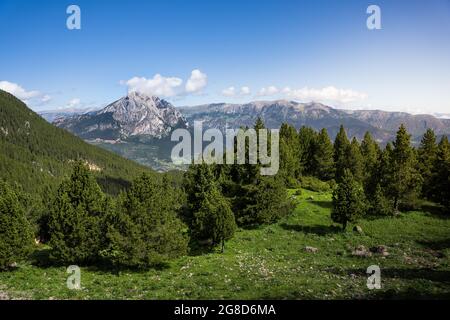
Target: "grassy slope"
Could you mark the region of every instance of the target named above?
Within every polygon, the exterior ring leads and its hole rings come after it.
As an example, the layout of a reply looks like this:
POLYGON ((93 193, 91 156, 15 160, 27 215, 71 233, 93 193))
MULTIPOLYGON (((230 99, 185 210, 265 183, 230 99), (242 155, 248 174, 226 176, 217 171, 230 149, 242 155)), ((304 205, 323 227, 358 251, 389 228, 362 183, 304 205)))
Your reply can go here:
POLYGON ((360 221, 366 235, 357 235, 350 231, 343 233, 330 226, 330 194, 320 194, 303 190, 298 207, 293 215, 277 224, 253 230, 240 230, 232 241, 228 242, 225 254, 213 253, 183 257, 171 263, 166 269, 141 272, 123 271, 118 274, 83 267, 81 277, 83 291, 71 291, 66 288, 67 275, 63 267, 40 268, 27 264, 22 265, 15 271, 0 273, 0 292, 10 297, 43 299, 54 298, 87 299, 193 299, 202 298, 235 299, 288 298, 292 299, 391 298, 420 297, 437 298, 450 297, 450 219, 423 212, 410 212, 395 218, 360 221), (389 247, 390 256, 385 258, 378 255, 367 258, 351 257, 351 250, 359 244, 370 246, 383 244, 389 247), (381 266, 382 290, 367 290, 365 269, 374 263, 381 266), (318 253, 309 253, 304 250, 305 245, 319 248, 318 253), (307 200, 310 195, 314 195, 314 201, 307 200))

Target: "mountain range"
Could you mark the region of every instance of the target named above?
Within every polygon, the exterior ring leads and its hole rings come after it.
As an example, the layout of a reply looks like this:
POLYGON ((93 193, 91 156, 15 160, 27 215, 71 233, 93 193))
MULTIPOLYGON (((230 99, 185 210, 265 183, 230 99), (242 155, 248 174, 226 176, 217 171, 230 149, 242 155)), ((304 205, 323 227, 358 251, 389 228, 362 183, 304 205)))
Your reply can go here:
POLYGON ((414 115, 402 112, 392 112, 377 110, 349 110, 337 109, 318 102, 302 103, 287 100, 257 101, 241 104, 217 103, 177 108, 165 100, 136 92, 132 92, 100 110, 83 113, 62 114, 53 120, 53 124, 74 134, 89 142, 118 153, 123 156, 160 170, 170 169, 170 151, 175 142, 170 142, 170 133, 177 128, 192 128, 193 121, 203 121, 203 129, 212 128, 224 129, 228 128, 251 127, 259 116, 270 129, 280 128, 282 123, 289 123, 298 129, 302 126, 309 126, 317 130, 326 128, 332 140, 337 133, 341 124, 345 127, 349 136, 361 139, 368 130, 381 145, 393 139, 399 127, 403 122, 412 136, 412 141, 417 144, 427 128, 432 128, 438 136, 450 134, 450 119, 438 118, 432 115, 414 115))

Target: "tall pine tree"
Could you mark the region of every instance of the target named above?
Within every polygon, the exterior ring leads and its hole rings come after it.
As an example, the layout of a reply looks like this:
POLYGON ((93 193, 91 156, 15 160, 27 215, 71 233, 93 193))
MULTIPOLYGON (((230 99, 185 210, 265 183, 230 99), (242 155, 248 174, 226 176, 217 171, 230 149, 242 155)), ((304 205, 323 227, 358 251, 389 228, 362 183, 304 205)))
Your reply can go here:
POLYGON ((437 154, 437 150, 436 137, 434 132, 432 129, 428 129, 423 136, 420 145, 418 149, 418 168, 421 175, 423 179, 422 194, 429 199, 432 195, 433 186, 432 175, 433 166, 436 160, 437 154))
POLYGON ((394 142, 394 148, 392 154, 390 188, 390 192, 394 202, 394 206, 395 210, 398 210, 400 204, 410 207, 415 205, 421 185, 421 178, 416 169, 416 160, 415 153, 410 144, 410 135, 407 131, 405 126, 402 124, 397 132, 396 139, 394 142))
POLYGON ((312 168, 315 176, 322 180, 330 180, 334 178, 334 171, 333 150, 333 146, 330 140, 327 130, 324 127, 319 133, 317 137, 314 142, 313 153, 312 168))
POLYGON ((366 209, 364 192, 362 187, 353 177, 349 169, 345 169, 341 181, 333 192, 332 203, 331 219, 336 223, 342 224, 343 230, 345 230, 348 223, 356 222, 360 217, 364 215, 366 209))
POLYGON ((348 169, 348 159, 350 143, 343 125, 341 125, 338 133, 336 136, 334 143, 334 152, 333 157, 335 165, 336 170, 335 175, 336 182, 340 182, 344 174, 345 169, 348 169))
POLYGON ((353 138, 350 145, 348 146, 346 151, 347 165, 348 168, 351 172, 355 180, 361 183, 362 183, 363 179, 364 165, 363 159, 360 148, 359 143, 356 138, 353 138))
POLYGON ((370 132, 366 132, 363 139, 361 143, 361 152, 363 159, 363 183, 366 193, 373 192, 376 185, 372 179, 376 176, 376 172, 381 151, 377 143, 373 139, 370 132))
POLYGON ((450 145, 447 137, 443 136, 439 143, 437 153, 432 172, 432 199, 446 207, 447 210, 450 210, 450 145))

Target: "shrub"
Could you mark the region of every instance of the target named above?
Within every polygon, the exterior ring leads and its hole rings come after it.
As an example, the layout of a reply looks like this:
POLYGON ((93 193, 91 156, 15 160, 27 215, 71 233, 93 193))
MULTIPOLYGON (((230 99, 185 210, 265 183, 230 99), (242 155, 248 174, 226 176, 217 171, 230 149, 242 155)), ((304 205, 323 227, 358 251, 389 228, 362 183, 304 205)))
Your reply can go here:
POLYGON ((300 183, 302 187, 303 188, 311 191, 318 192, 326 192, 330 191, 331 188, 329 183, 321 181, 321 180, 315 177, 307 176, 303 177, 301 177, 300 183))
POLYGON ((237 220, 240 225, 257 225, 274 223, 281 218, 287 216, 293 209, 295 205, 293 201, 289 198, 283 183, 279 177, 275 176, 270 176, 264 177, 260 176, 257 180, 255 184, 249 184, 241 187, 240 194, 237 205, 241 208, 237 214, 237 220))
POLYGON ((101 253, 102 257, 109 259, 114 265, 132 267, 144 268, 164 263, 171 259, 186 254, 188 243, 187 228, 177 216, 177 211, 181 205, 173 188, 166 180, 161 182, 158 178, 147 174, 144 174, 133 182, 132 186, 126 193, 122 193, 119 197, 115 212, 107 217, 107 246, 101 253))

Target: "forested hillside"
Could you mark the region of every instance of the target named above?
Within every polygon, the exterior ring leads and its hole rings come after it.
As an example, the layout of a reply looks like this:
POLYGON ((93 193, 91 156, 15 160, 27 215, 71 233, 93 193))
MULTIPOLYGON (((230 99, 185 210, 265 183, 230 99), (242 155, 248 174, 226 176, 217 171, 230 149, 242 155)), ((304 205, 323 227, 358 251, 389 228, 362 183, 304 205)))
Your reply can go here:
POLYGON ((150 170, 115 154, 89 144, 62 129, 52 126, 30 109, 22 102, 9 93, 0 90, 0 178, 12 183, 18 182, 27 193, 40 193, 48 186, 53 186, 59 184, 62 178, 71 172, 73 162, 80 159, 88 165, 105 192, 115 193, 141 172, 150 170))

